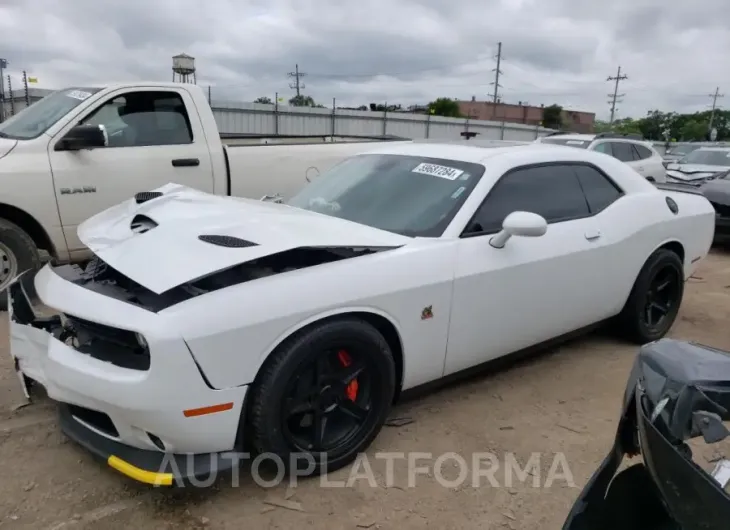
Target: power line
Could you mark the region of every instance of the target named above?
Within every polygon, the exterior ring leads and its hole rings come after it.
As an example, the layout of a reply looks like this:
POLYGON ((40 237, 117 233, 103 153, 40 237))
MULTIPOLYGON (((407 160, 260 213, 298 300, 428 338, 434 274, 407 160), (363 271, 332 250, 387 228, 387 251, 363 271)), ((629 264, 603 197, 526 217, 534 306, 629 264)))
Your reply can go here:
POLYGON ((299 71, 298 64, 295 64, 295 72, 290 72, 286 75, 290 78, 295 78, 295 83, 289 84, 290 88, 295 89, 296 91, 296 96, 300 98, 300 90, 307 87, 302 83, 300 83, 300 78, 306 76, 307 74, 299 71))
POLYGON ((616 77, 610 76, 607 79, 607 81, 615 81, 615 85, 613 94, 608 95, 613 99, 610 101, 611 107, 611 112, 609 124, 613 124, 616 108, 617 99, 624 96, 626 94, 618 94, 618 89, 620 81, 628 79, 626 75, 621 75, 621 68, 619 65, 616 77))
POLYGON ((499 77, 502 73, 500 69, 502 56, 502 42, 498 42, 498 51, 496 56, 497 62, 497 67, 491 71, 495 71, 495 81, 489 84, 494 86, 494 90, 492 95, 494 104, 498 103, 499 97, 499 89, 501 86, 499 83, 499 77))
POLYGON ((719 93, 719 87, 716 87, 716 90, 714 94, 710 94, 709 97, 711 97, 713 101, 711 114, 709 122, 708 131, 711 135, 711 133, 713 126, 714 119, 715 113, 717 106, 717 99, 725 96, 719 93))

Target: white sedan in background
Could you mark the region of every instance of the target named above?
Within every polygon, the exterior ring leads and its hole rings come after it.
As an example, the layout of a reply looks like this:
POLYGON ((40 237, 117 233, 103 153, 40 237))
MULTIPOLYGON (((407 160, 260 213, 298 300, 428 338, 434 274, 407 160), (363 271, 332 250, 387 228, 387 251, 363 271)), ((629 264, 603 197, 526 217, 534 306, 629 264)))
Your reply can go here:
POLYGON ((666 180, 666 172, 663 158, 653 146, 651 142, 644 141, 640 135, 611 133, 585 134, 579 134, 563 132, 556 132, 540 138, 535 142, 556 145, 562 145, 590 150, 606 154, 624 162, 650 181, 663 184, 666 180))
POLYGON ((695 192, 658 189, 620 161, 585 149, 562 149, 536 144, 492 149, 459 145, 414 144, 386 147, 347 159, 315 180, 287 204, 218 197, 173 184, 139 195, 84 222, 78 236, 96 255, 86 268, 46 265, 34 279, 38 297, 61 316, 39 318, 17 279, 10 287, 11 350, 22 383, 39 383, 60 406, 62 431, 119 471, 143 483, 170 484, 232 465, 231 450, 276 453, 287 463, 292 455, 308 455, 307 474, 334 470, 348 464, 376 438, 394 402, 404 391, 460 373, 501 357, 524 352, 614 318, 624 335, 642 344, 663 337, 672 326, 682 301, 684 283, 711 247, 715 216, 711 203, 695 192))

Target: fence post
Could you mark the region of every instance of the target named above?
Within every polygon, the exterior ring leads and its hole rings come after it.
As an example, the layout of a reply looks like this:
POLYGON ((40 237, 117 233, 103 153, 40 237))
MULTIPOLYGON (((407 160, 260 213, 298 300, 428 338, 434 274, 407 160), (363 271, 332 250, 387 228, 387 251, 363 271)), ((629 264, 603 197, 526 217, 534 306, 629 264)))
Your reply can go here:
POLYGON ((500 140, 504 140, 505 132, 505 122, 504 119, 501 123, 500 132, 500 140))
POLYGON ((540 124, 538 123, 535 128, 535 139, 538 139, 539 137, 539 132, 540 124))
POLYGON ((387 115, 388 105, 386 100, 384 108, 383 123, 382 136, 385 137, 387 133, 387 115))
POLYGON ((428 111, 426 123, 425 136, 426 139, 429 139, 430 135, 430 125, 431 117, 430 110, 428 111))
POLYGON ((279 98, 278 97, 278 91, 275 95, 274 119, 274 130, 275 128, 274 135, 278 137, 279 131, 278 107, 279 98))
POLYGON ((333 98, 332 103, 331 127, 331 139, 334 143, 334 139, 336 128, 336 98, 333 98))

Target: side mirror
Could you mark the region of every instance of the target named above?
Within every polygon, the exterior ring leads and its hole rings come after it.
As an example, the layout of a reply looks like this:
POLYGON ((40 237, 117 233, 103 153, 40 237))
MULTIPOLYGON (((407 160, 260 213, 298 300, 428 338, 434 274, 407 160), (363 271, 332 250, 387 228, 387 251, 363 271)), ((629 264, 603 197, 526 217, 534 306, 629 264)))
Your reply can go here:
POLYGON ((503 248, 508 240, 513 236, 534 237, 540 237, 546 233, 548 226, 547 222, 542 216, 530 212, 518 211, 510 214, 504 219, 501 231, 490 239, 490 245, 495 248, 503 248))
POLYGON ((55 146, 55 151, 72 151, 105 147, 108 145, 108 137, 105 128, 100 125, 77 125, 70 130, 55 146))

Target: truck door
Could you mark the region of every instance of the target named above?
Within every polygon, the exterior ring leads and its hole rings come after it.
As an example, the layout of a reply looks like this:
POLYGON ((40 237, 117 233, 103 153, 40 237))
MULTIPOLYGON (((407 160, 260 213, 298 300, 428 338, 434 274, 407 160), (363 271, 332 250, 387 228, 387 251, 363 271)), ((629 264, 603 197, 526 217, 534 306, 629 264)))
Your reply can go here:
POLYGON ((65 236, 72 259, 82 257, 86 250, 77 237, 77 226, 92 215, 134 196, 137 192, 150 190, 170 182, 188 186, 208 192, 213 192, 213 178, 211 157, 192 97, 185 89, 156 87, 147 89, 136 87, 118 90, 61 130, 49 144, 49 155, 60 216, 65 236), (73 151, 55 150, 55 146, 72 127, 79 124, 103 125, 108 135, 108 147, 73 151))

